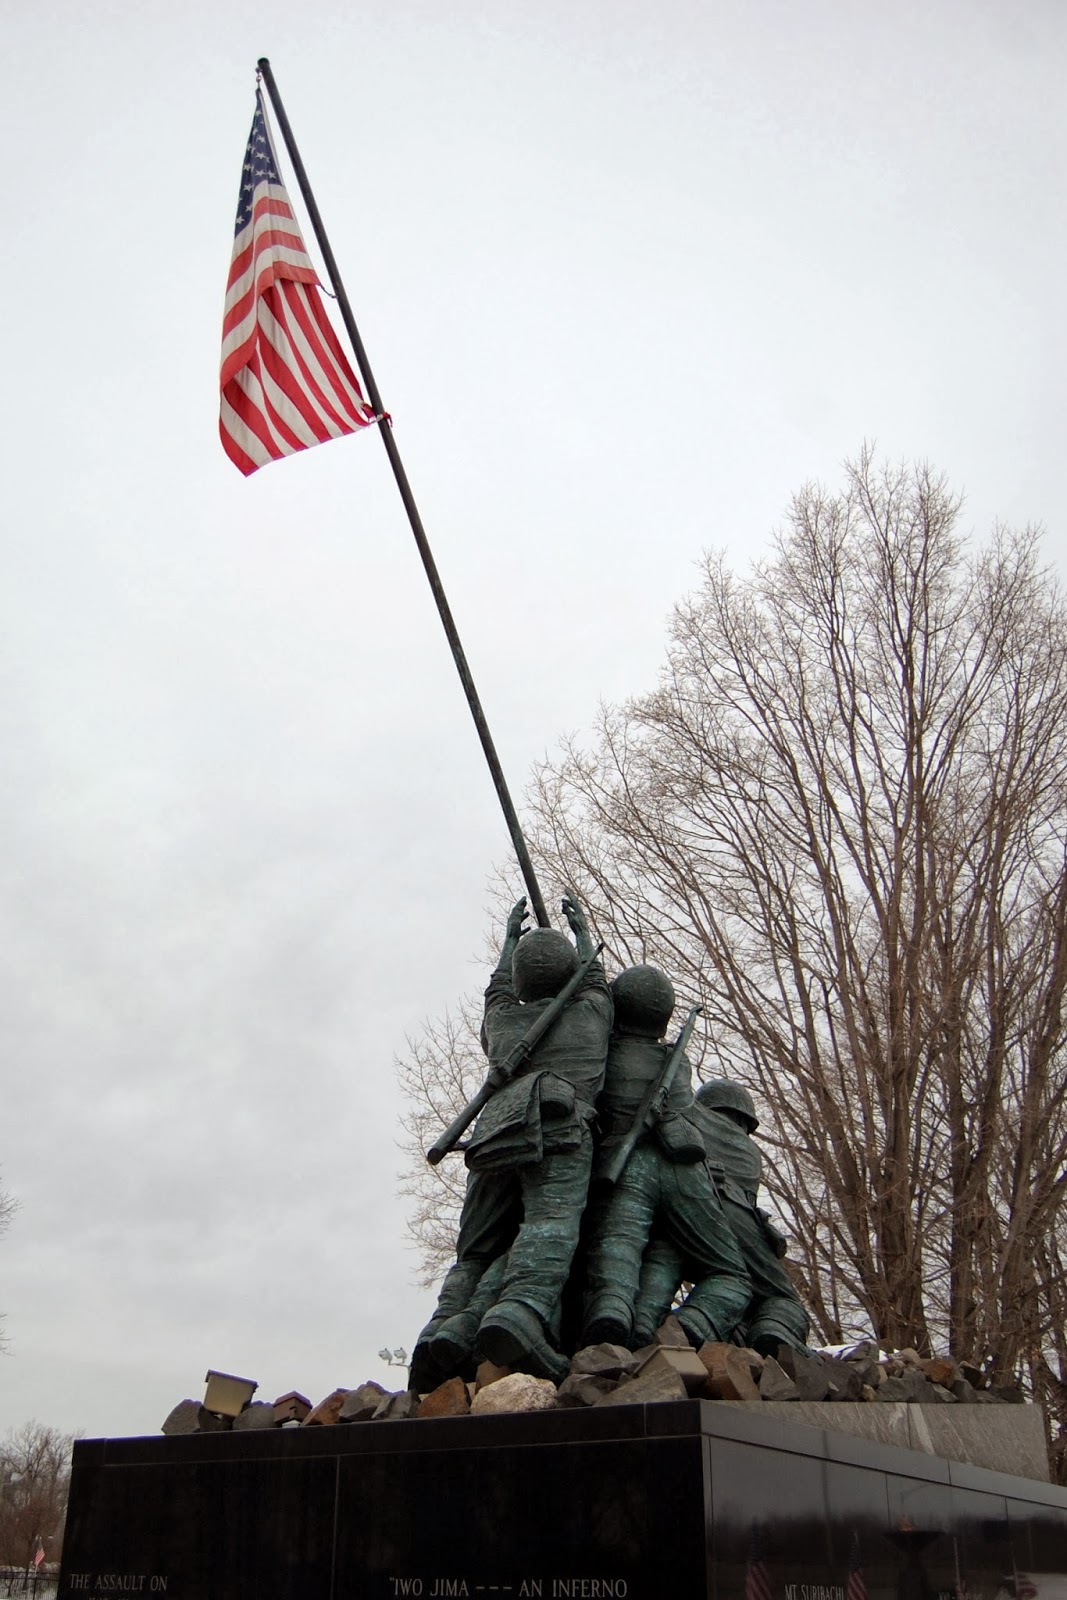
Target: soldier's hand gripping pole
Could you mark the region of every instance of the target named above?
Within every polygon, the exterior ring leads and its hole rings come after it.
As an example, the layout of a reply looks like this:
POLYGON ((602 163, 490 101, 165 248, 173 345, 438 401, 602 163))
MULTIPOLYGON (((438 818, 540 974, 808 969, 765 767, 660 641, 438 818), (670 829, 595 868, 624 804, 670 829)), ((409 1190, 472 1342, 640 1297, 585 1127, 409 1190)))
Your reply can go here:
POLYGON ((528 1059, 536 1045, 560 1015, 567 1004, 580 987, 592 966, 598 959, 604 947, 602 941, 579 967, 543 1012, 539 1013, 529 1029, 500 1062, 492 1063, 485 1082, 436 1142, 426 1152, 426 1160, 434 1167, 458 1145, 463 1135, 495 1093, 515 1076, 528 1059))
POLYGON ((611 1151, 596 1175, 597 1181, 613 1185, 618 1182, 635 1147, 646 1131, 652 1128, 657 1118, 665 1108, 669 1094, 702 1007, 696 1004, 690 1011, 684 1026, 658 1077, 650 1083, 629 1130, 611 1151))

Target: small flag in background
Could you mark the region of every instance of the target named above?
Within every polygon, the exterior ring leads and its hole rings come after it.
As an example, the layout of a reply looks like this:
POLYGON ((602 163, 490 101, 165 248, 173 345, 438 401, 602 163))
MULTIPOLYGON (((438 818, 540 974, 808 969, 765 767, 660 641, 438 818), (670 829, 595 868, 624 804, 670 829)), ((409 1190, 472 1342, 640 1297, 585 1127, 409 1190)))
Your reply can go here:
POLYGON ((763 1539, 761 1529, 756 1523, 752 1525, 745 1575, 744 1600, 772 1600, 772 1591, 764 1553, 763 1539))
POLYGON ((35 1568, 39 1568, 45 1558, 45 1552, 43 1544, 39 1539, 36 1550, 33 1563, 35 1568))
POLYGON ((307 253, 279 172, 260 92, 244 161, 226 300, 222 348, 220 434, 226 452, 245 476, 275 459, 352 432, 375 421, 325 312, 316 272, 307 253))
POLYGON ((846 1600, 868 1600, 868 1594, 860 1554, 860 1546, 859 1535, 855 1532, 852 1542, 850 1556, 846 1600))

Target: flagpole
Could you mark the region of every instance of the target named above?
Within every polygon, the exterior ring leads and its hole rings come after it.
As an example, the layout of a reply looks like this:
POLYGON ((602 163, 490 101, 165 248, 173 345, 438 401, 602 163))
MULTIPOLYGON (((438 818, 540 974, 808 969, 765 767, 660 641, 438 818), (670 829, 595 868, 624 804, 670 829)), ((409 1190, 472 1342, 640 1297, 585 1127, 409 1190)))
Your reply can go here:
POLYGON ((383 405, 322 221, 267 58, 257 61, 257 70, 265 82, 302 194, 370 402, 378 420, 379 434, 382 439, 456 666, 494 784, 537 923, 543 928, 550 925, 541 891, 480 700, 425 531, 393 436, 391 421, 383 405))

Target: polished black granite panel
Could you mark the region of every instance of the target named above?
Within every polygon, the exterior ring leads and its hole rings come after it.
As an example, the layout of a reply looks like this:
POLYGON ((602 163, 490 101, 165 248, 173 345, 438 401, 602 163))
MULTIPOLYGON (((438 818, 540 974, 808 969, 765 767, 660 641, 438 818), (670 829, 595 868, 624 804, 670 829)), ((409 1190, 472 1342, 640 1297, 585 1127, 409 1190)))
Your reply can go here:
MULTIPOLYGON (((1067 1575, 1067 1491, 761 1415, 758 1409, 689 1402, 551 1413, 78 1443, 60 1596, 166 1595, 169 1600, 590 1600, 756 1600, 850 1600, 860 1600, 988 1600, 1020 1594, 1016 1573, 1067 1575)), ((1038 1600, 1052 1585, 1036 1579, 1038 1600)))

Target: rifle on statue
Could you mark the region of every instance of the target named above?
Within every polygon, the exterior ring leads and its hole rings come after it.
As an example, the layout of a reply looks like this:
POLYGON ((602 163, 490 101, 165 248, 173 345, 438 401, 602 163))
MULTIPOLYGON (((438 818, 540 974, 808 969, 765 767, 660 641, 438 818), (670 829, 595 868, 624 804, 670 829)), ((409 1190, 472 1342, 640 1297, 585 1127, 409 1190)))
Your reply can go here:
POLYGON ((529 1029, 500 1062, 492 1064, 483 1085, 434 1144, 426 1153, 426 1160, 434 1166, 459 1145, 460 1139, 496 1092, 515 1077, 528 1060, 534 1049, 580 987, 604 948, 602 941, 592 953, 578 968, 546 1008, 536 1018, 529 1029))
POLYGON ((672 1086, 702 1007, 696 1004, 690 1011, 685 1024, 659 1075, 649 1084, 630 1129, 611 1150, 596 1176, 597 1182, 613 1185, 618 1182, 634 1149, 644 1134, 652 1128, 665 1109, 672 1086))

